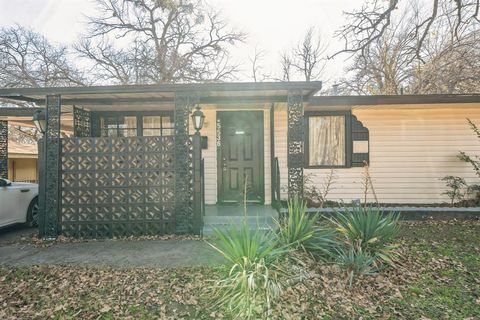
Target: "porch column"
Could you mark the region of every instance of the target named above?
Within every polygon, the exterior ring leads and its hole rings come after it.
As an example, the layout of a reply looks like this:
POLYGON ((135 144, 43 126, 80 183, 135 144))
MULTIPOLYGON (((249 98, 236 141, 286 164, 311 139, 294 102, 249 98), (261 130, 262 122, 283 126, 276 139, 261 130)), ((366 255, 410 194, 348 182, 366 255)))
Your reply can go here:
POLYGON ((183 92, 176 92, 175 97, 174 124, 175 129, 174 144, 174 156, 175 184, 174 188, 175 206, 175 229, 177 234, 184 234, 193 232, 194 227, 193 192, 193 148, 192 141, 189 136, 189 124, 190 112, 196 101, 191 93, 183 92))
POLYGON ((303 169, 304 161, 303 156, 304 120, 303 99, 300 91, 289 91, 287 101, 288 125, 288 158, 287 162, 288 168, 288 195, 289 199, 295 196, 303 197, 303 169))
POLYGON ((193 136, 193 177, 193 221, 192 230, 194 234, 200 235, 203 230, 202 215, 203 214, 202 209, 203 202, 202 193, 202 157, 201 140, 201 136, 199 132, 196 132, 193 136))
POLYGON ((60 195, 59 193, 60 157, 60 149, 61 145, 60 136, 61 104, 60 95, 48 95, 46 98, 46 130, 44 139, 44 150, 43 154, 45 158, 43 162, 44 168, 43 180, 41 183, 43 188, 42 197, 39 197, 40 208, 39 227, 40 236, 44 239, 53 239, 57 237, 59 232, 58 227, 60 195))
POLYGON ((3 178, 8 179, 8 121, 0 121, 0 178, 3 178))

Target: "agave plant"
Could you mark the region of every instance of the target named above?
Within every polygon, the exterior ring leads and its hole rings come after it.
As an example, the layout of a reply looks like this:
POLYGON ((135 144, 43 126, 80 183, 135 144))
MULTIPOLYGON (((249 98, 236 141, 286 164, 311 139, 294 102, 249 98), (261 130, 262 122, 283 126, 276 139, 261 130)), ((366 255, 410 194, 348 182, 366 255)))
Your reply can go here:
POLYGON ((271 310, 272 302, 281 295, 283 289, 282 278, 285 274, 280 267, 282 257, 289 249, 276 247, 275 236, 270 232, 258 230, 250 230, 248 223, 244 221, 238 229, 234 224, 227 231, 215 230, 218 242, 209 244, 229 262, 229 271, 223 278, 215 282, 213 289, 214 307, 219 307, 225 309, 235 318, 249 319, 264 315, 271 310))
POLYGON ((296 250, 300 249, 308 252, 316 256, 325 257, 330 256, 332 249, 336 243, 333 239, 334 230, 318 225, 318 215, 310 215, 306 212, 307 204, 296 197, 288 202, 288 216, 282 220, 276 221, 277 227, 277 240, 280 244, 296 250))
POLYGON ((332 220, 337 230, 341 235, 346 245, 353 248, 360 248, 362 252, 367 253, 372 256, 377 263, 382 263, 393 264, 397 257, 396 246, 392 243, 398 235, 400 230, 399 221, 400 216, 395 213, 383 213, 379 208, 373 207, 364 208, 360 206, 354 206, 353 208, 344 210, 346 212, 336 212, 336 216, 332 220))

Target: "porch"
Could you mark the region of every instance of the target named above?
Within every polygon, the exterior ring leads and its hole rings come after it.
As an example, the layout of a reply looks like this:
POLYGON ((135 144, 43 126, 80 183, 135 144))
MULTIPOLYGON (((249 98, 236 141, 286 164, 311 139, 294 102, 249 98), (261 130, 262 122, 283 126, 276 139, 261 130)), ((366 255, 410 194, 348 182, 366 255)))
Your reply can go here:
MULTIPOLYGON (((248 218, 253 221, 263 217, 264 222, 271 223, 276 215, 270 204, 278 200, 279 176, 275 166, 274 127, 266 122, 273 120, 276 107, 283 104, 288 112, 288 190, 289 195, 302 193, 303 155, 303 102, 319 90, 321 86, 320 82, 300 83, 263 83, 187 84, 152 86, 128 86, 56 88, 0 89, 0 97, 31 102, 45 106, 45 136, 40 145, 40 233, 43 238, 54 238, 60 234, 77 237, 93 237, 97 238, 157 234, 199 234, 213 221, 226 221, 230 217, 244 217, 242 206, 209 206, 204 204, 242 202, 242 186, 247 186, 248 218), (215 149, 216 155, 222 155, 222 145, 230 146, 219 131, 217 115, 223 112, 231 116, 233 111, 252 112, 260 109, 265 116, 260 132, 261 149, 252 149, 258 160, 258 171, 247 163, 252 156, 244 153, 241 168, 236 158, 228 159, 233 173, 223 179, 224 162, 212 163, 209 152, 215 149), (214 110, 215 118, 208 128, 195 131, 190 120, 192 110, 198 106, 204 111, 214 110), (73 135, 61 135, 60 128, 71 123, 73 135), (221 182, 228 186, 230 198, 221 196, 221 182), (215 139, 203 139, 205 131, 214 129, 215 139), (206 179, 216 187, 205 186, 206 179), (261 179, 257 186, 253 186, 254 179, 261 179)), ((244 139, 241 150, 245 150, 245 145, 259 146, 260 144, 244 139)), ((250 133, 236 129, 232 134, 248 137, 250 133)))

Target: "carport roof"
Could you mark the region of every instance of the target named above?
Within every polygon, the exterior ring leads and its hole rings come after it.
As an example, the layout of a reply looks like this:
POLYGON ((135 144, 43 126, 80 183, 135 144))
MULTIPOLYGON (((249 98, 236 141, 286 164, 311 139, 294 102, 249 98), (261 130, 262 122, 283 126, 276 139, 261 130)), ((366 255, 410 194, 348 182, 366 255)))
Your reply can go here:
POLYGON ((304 98, 308 98, 318 92, 323 85, 319 80, 310 82, 257 82, 204 83, 188 84, 137 85, 96 86, 80 87, 56 87, 34 88, 6 88, 0 89, 0 97, 15 100, 33 102, 39 105, 45 104, 45 95, 57 94, 61 95, 63 105, 98 106, 129 104, 127 105, 153 105, 165 103, 174 103, 175 93, 190 93, 197 97, 200 103, 218 103, 265 102, 271 102, 286 101, 288 92, 292 90, 300 91, 304 98))

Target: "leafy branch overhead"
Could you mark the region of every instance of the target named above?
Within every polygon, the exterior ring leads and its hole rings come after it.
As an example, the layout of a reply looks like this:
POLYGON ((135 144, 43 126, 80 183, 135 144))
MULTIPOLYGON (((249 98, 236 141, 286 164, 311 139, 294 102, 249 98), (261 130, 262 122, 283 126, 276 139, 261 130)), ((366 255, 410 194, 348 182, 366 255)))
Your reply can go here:
POLYGON ((210 8, 201 0, 170 1, 144 0, 97 0, 98 15, 90 18, 90 32, 81 39, 75 46, 78 53, 93 62, 95 66, 92 70, 100 81, 123 83, 158 83, 204 81, 216 81, 232 78, 239 67, 230 61, 229 50, 231 46, 245 40, 245 34, 230 28, 217 11, 210 8))

